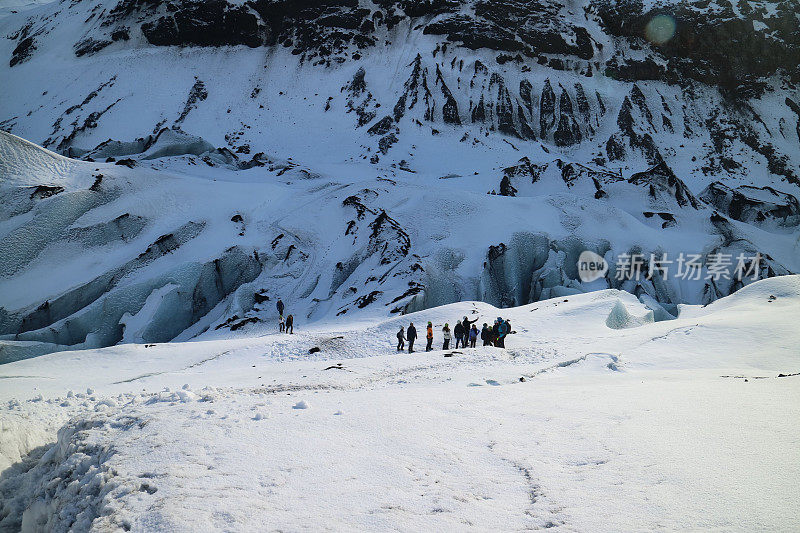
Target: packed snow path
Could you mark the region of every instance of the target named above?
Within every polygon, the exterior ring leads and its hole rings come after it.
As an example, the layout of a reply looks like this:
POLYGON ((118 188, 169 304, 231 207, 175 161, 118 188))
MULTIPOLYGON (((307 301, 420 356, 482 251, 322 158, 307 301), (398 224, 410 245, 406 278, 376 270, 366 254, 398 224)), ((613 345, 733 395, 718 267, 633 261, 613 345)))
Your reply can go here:
POLYGON ((609 531, 654 529, 793 530, 800 526, 800 508, 796 496, 800 469, 800 376, 787 375, 800 371, 800 277, 788 276, 762 281, 706 307, 685 306, 677 320, 646 324, 644 306, 625 293, 605 291, 501 310, 479 303, 458 303, 378 323, 350 325, 352 329, 154 346, 125 345, 99 350, 58 353, 0 366, 0 530, 96 531, 311 530, 508 530, 550 528, 563 531, 609 531), (394 333, 400 324, 434 322, 438 349, 442 324, 467 315, 489 322, 497 315, 509 316, 515 331, 504 350, 488 348, 394 354, 394 333), (618 301, 637 327, 610 329, 606 323, 620 324, 618 301))

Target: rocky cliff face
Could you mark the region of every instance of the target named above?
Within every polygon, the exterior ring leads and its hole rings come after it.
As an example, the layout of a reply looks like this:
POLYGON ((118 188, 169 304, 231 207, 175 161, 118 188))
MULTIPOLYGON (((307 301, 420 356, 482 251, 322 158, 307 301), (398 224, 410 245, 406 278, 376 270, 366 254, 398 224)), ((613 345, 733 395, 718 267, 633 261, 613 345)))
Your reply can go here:
MULTIPOLYGON (((0 301, 0 333, 70 345, 93 339, 84 325, 65 327, 64 321, 118 291, 116 281, 144 270, 150 256, 191 265, 200 273, 177 284, 182 288, 216 285, 215 291, 169 297, 185 308, 183 330, 199 322, 220 302, 240 301, 219 323, 228 327, 260 317, 253 300, 267 298, 269 284, 285 287, 310 319, 369 311, 401 312, 471 297, 507 305, 609 286, 624 288, 675 313, 678 302, 709 302, 741 286, 730 280, 703 280, 689 284, 658 276, 630 283, 614 279, 613 272, 592 286, 580 282, 574 264, 583 248, 607 257, 634 252, 764 253, 763 276, 798 271, 800 157, 800 10, 793 0, 768 1, 444 0, 210 0, 64 0, 0 19, 3 91, 0 100, 0 128, 70 157, 97 163, 91 182, 77 188, 25 178, 25 192, 4 191, 6 256, 0 282, 11 283, 65 243, 87 247, 95 241, 152 244, 113 261, 92 278, 79 276, 26 305, 0 301), (113 211, 112 176, 123 165, 134 175, 178 171, 208 178, 285 180, 317 202, 335 202, 335 216, 316 236, 283 228, 276 213, 249 224, 256 215, 233 205, 221 217, 226 226, 237 215, 235 237, 255 240, 182 256, 157 244, 150 228, 164 214, 113 211), (68 218, 56 213, 73 195, 86 205, 68 218), (15 243, 30 231, 47 234, 34 249, 15 243), (229 270, 204 275, 218 261, 233 265, 229 270), (343 195, 326 196, 329 187, 344 187, 343 195)), ((193 219, 173 220, 161 231, 181 250, 215 232, 211 218, 196 212, 193 219)), ((121 313, 137 314, 149 295, 167 283, 161 274, 143 278, 121 313)), ((120 317, 112 316, 96 337, 109 344, 122 338, 120 317)), ((148 338, 165 338, 175 331, 153 326, 148 338)), ((300 208, 291 199, 282 208, 300 208)))
MULTIPOLYGON (((559 148, 594 145, 597 164, 642 157, 656 165, 679 139, 685 144, 709 134, 714 147, 698 155, 705 164, 696 167, 703 172, 735 172, 743 163, 735 145, 744 144, 752 157, 765 161, 770 173, 798 183, 796 152, 797 86, 800 79, 800 34, 797 4, 791 1, 761 2, 712 1, 644 3, 640 1, 611 2, 503 1, 358 2, 354 0, 301 1, 275 0, 234 1, 86 0, 62 3, 22 22, 7 21, 11 70, 52 47, 59 26, 81 15, 67 43, 78 58, 120 49, 160 47, 247 47, 264 49, 285 48, 302 63, 317 66, 322 77, 329 68, 355 69, 361 72, 361 86, 385 73, 365 68, 368 59, 413 41, 419 48, 415 59, 402 66, 408 77, 401 94, 370 92, 373 101, 393 113, 358 113, 357 126, 367 126, 377 137, 378 152, 385 152, 391 144, 389 121, 395 123, 416 106, 418 120, 434 123, 478 125, 482 130, 530 141, 540 140, 559 148), (765 112, 782 117, 773 125, 765 112), (759 108, 768 101, 770 109, 759 108)), ((70 122, 72 108, 64 108, 46 145, 51 146, 60 132, 59 151, 78 144, 74 138, 102 121, 108 106, 70 122)), ((23 121, 17 116, 6 116, 3 123, 10 130, 23 121)), ((79 109, 94 98, 89 93, 79 109)))

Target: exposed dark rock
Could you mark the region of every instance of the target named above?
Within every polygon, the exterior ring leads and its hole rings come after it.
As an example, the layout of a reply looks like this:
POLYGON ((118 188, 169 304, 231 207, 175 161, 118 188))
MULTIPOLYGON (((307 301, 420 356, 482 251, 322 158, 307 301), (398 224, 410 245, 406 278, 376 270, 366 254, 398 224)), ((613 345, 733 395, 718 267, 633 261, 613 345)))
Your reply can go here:
MULTIPOLYGON (((261 322, 261 319, 257 317, 248 317, 241 320, 231 322, 228 324, 231 331, 236 331, 242 328, 247 325, 256 323, 261 322)), ((216 328, 219 329, 219 326, 216 328)))
POLYGON ((30 195, 30 199, 42 199, 50 197, 62 192, 66 189, 61 186, 56 186, 40 185, 35 187, 33 191, 30 195))
POLYGON ((637 84, 633 84, 630 93, 630 99, 637 107, 642 117, 645 117, 652 130, 653 126, 652 114, 647 104, 646 98, 637 84))
POLYGON ((786 105, 797 115, 796 134, 797 132, 798 142, 800 142, 800 105, 787 97, 785 100, 786 105))
POLYGON ((256 47, 264 43, 264 30, 260 23, 260 19, 246 8, 233 5, 224 0, 184 0, 175 11, 152 22, 142 24, 141 29, 146 39, 152 44, 162 46, 209 46, 242 45, 256 47))
POLYGON ((607 142, 605 147, 607 155, 610 161, 624 160, 626 156, 626 151, 624 146, 618 141, 616 137, 612 136, 607 142))
POLYGON ((556 123, 555 106, 556 98, 549 79, 546 79, 542 90, 540 102, 540 136, 543 138, 547 138, 549 131, 556 123))
POLYGON ((111 32, 110 36, 111 36, 112 41, 116 42, 119 41, 126 41, 130 39, 130 36, 128 28, 121 28, 111 32))
POLYGON ((112 41, 106 40, 98 40, 91 38, 86 38, 75 44, 74 49, 76 57, 81 57, 85 55, 91 55, 103 49, 112 43, 112 41))
POLYGON ((536 140, 537 136, 525 117, 525 113, 521 105, 519 103, 517 109, 517 117, 519 124, 519 133, 521 137, 527 139, 532 140, 536 140))
POLYGON ((387 154, 392 145, 394 145, 399 139, 394 133, 390 133, 380 139, 378 145, 380 153, 387 154))
POLYGON ((562 90, 559 101, 559 117, 558 126, 553 135, 556 146, 569 146, 581 142, 582 138, 579 126, 573 114, 572 102, 566 91, 562 87, 562 90))
POLYGON ((404 84, 404 91, 399 98, 394 108, 393 114, 395 122, 399 122, 406 112, 415 108, 421 101, 424 106, 423 113, 425 120, 433 120, 433 115, 434 103, 432 94, 428 86, 428 79, 427 68, 422 66, 422 59, 419 53, 409 66, 413 68, 409 77, 404 84))
POLYGON ((785 226, 795 226, 800 224, 800 203, 796 197, 790 194, 781 192, 769 187, 761 187, 743 186, 733 189, 720 182, 713 182, 699 196, 701 200, 713 206, 733 219, 752 224, 763 223, 770 220, 785 226))
POLYGON ((368 253, 372 254, 376 253, 380 255, 380 264, 385 265, 398 260, 408 255, 410 251, 411 245, 410 239, 408 235, 399 223, 389 216, 385 211, 381 210, 375 220, 368 225, 371 230, 369 238, 368 253))
POLYGON ((500 195, 505 196, 515 196, 518 191, 512 186, 508 175, 504 175, 501 180, 500 187, 500 195))
POLYGON ((626 150, 621 139, 626 139, 629 146, 641 152, 650 164, 655 165, 663 160, 659 150, 650 132, 655 131, 652 122, 652 114, 647 105, 644 95, 638 87, 634 85, 629 95, 625 97, 617 117, 617 125, 620 131, 612 136, 606 146, 607 153, 610 160, 624 159, 626 150), (649 133, 642 133, 649 130, 649 133))
POLYGON ((132 159, 128 158, 124 159, 118 160, 115 163, 116 165, 125 166, 129 168, 133 168, 136 166, 136 162, 132 159))
MULTIPOLYGON (((75 138, 82 132, 88 129, 96 128, 101 117, 122 100, 119 98, 112 102, 104 108, 90 113, 85 117, 82 123, 77 119, 71 123, 73 127, 72 131, 67 135, 60 139, 57 149, 65 153, 69 147, 70 148, 75 138)), ((52 138, 48 138, 42 145, 49 145, 54 142, 52 138)), ((53 131, 58 131, 57 125, 53 131)), ((56 124, 60 124, 60 120, 56 124)))
POLYGON ((576 100, 578 111, 582 120, 591 130, 593 133, 593 129, 591 126, 591 107, 583 87, 580 83, 575 83, 576 100))
POLYGON ((197 107, 198 102, 204 101, 208 97, 208 93, 202 80, 197 79, 190 90, 185 103, 184 108, 177 120, 175 122, 176 125, 182 123, 191 111, 197 107))
POLYGON ((102 184, 103 178, 104 177, 102 174, 98 174, 95 176, 95 180, 89 190, 97 192, 98 191, 99 191, 102 184))
POLYGON ((477 21, 483 19, 491 23, 492 27, 501 28, 515 32, 519 39, 527 46, 523 49, 527 55, 542 54, 558 54, 575 56, 584 60, 592 58, 595 52, 587 29, 572 25, 562 14, 563 3, 552 0, 514 0, 494 1, 482 0, 475 3, 475 13, 478 17, 477 21), (568 43, 567 39, 576 41, 574 45, 568 43))
POLYGON ((354 112, 357 117, 357 127, 361 127, 371 122, 376 117, 375 106, 372 95, 367 89, 367 85, 365 77, 366 73, 364 68, 360 67, 354 75, 352 80, 341 89, 349 96, 346 103, 347 113, 354 112))
POLYGON ((506 87, 504 79, 497 74, 493 74, 490 81, 490 87, 496 87, 497 93, 497 102, 495 109, 498 130, 503 134, 521 137, 517 131, 514 124, 514 109, 509 91, 506 87))
POLYGON ((531 83, 527 80, 521 80, 519 90, 520 98, 528 112, 532 114, 534 110, 533 111, 532 91, 532 87, 531 83))
POLYGON ((517 41, 514 34, 490 22, 483 21, 461 14, 457 14, 432 22, 425 27, 422 33, 436 35, 446 35, 449 40, 460 42, 466 47, 472 49, 487 48, 512 52, 521 51, 524 47, 523 43, 517 41))
POLYGON ((445 102, 442 109, 442 118, 445 123, 456 124, 460 125, 461 123, 457 103, 450 90, 447 86, 442 76, 441 71, 437 64, 436 75, 436 84, 440 86, 445 102))
POLYGON ((381 119, 368 129, 368 133, 372 135, 385 135, 391 131, 394 125, 392 117, 388 115, 381 119))
POLYGON ((36 48, 35 42, 32 36, 23 38, 14 49, 8 66, 12 67, 29 59, 36 48))
POLYGON ((629 58, 623 58, 616 55, 606 63, 605 74, 612 78, 623 81, 658 80, 663 79, 666 71, 665 67, 655 62, 652 58, 648 57, 642 60, 637 60, 629 58))
POLYGON ((479 122, 481 123, 486 121, 486 111, 484 98, 482 94, 481 97, 477 105, 471 109, 471 119, 473 123, 479 122))
POLYGON ((462 2, 459 0, 379 0, 375 3, 385 8, 396 5, 407 15, 411 17, 422 17, 454 12, 460 9, 462 2))
POLYGON ((381 291, 373 291, 368 294, 360 297, 355 300, 355 304, 356 304, 358 308, 364 308, 377 300, 377 298, 383 294, 381 291))
POLYGON ((778 0, 771 11, 742 9, 736 14, 729 3, 718 3, 715 9, 710 9, 707 1, 680 2, 654 6, 647 11, 640 0, 618 2, 607 0, 594 0, 593 4, 606 32, 635 41, 667 60, 668 81, 678 81, 681 76, 719 87, 727 94, 735 98, 759 96, 766 86, 758 79, 783 70, 793 77, 800 75, 800 27, 797 23, 797 4, 790 0, 778 0), (676 20, 675 34, 664 42, 652 47, 644 40, 647 25, 655 15, 668 15, 676 20))
POLYGON ((696 209, 700 209, 700 204, 685 184, 680 179, 676 177, 672 170, 663 161, 658 164, 645 171, 632 175, 628 182, 635 185, 647 187, 649 197, 655 201, 675 200, 679 206, 684 207, 689 206, 696 209))
POLYGON ((513 178, 530 178, 531 183, 536 182, 539 176, 534 165, 533 165, 528 157, 524 157, 519 160, 517 164, 503 169, 504 178, 512 179, 513 178))

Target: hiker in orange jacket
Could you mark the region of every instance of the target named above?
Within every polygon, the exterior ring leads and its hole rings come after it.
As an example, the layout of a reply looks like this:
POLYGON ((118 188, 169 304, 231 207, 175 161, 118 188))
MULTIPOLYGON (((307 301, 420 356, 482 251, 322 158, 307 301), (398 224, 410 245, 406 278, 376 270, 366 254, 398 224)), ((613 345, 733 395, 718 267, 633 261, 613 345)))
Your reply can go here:
POLYGON ((432 323, 428 321, 427 327, 427 339, 426 352, 432 351, 433 333, 432 323))

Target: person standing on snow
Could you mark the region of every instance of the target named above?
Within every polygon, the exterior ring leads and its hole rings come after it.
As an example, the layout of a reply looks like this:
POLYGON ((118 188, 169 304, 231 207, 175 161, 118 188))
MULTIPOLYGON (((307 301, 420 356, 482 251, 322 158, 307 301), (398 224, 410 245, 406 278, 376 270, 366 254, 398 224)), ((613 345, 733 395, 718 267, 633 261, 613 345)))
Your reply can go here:
POLYGON ((432 323, 428 321, 426 338, 427 338, 426 352, 432 351, 433 333, 432 323))
POLYGON ((279 315, 281 315, 281 317, 284 313, 284 305, 281 299, 278 299, 276 305, 279 315))
POLYGON ((467 346, 467 342, 469 338, 470 330, 470 326, 475 322, 479 319, 477 319, 470 321, 464 315, 462 324, 463 328, 463 336, 464 334, 462 345, 465 349, 467 346))
POLYGON ((491 330, 491 344, 497 347, 498 346, 499 326, 499 319, 496 319, 491 330))
POLYGON ((469 333, 469 337, 470 345, 471 349, 476 347, 476 341, 479 334, 477 327, 473 324, 469 333))
POLYGON ((283 333, 284 331, 285 333, 285 320, 282 314, 279 317, 279 332, 283 333))
POLYGON ((286 321, 285 329, 286 333, 293 334, 293 314, 292 316, 291 314, 287 316, 286 321))
POLYGON ((489 327, 487 323, 484 323, 480 335, 483 342, 483 346, 492 346, 491 331, 489 327))
POLYGON ((443 336, 443 345, 442 349, 445 350, 449 349, 449 345, 451 338, 451 331, 448 323, 445 323, 444 327, 442 328, 443 336))
POLYGON ((405 327, 401 326, 399 331, 397 334, 398 343, 397 346, 397 351, 399 352, 403 350, 404 349, 405 339, 405 335, 404 328, 405 327))
POLYGON ((409 343, 408 352, 413 354, 413 348, 414 342, 417 337, 417 332, 412 322, 409 326, 407 330, 406 337, 409 343))
POLYGON ((505 338, 509 331, 509 327, 507 323, 502 318, 498 318, 498 338, 496 346, 501 348, 505 348, 504 344, 505 338))
POLYGON ((464 335, 465 333, 463 325, 459 320, 454 327, 454 332, 456 340, 455 349, 459 349, 459 343, 461 343, 462 347, 466 347, 466 342, 464 342, 464 335))

